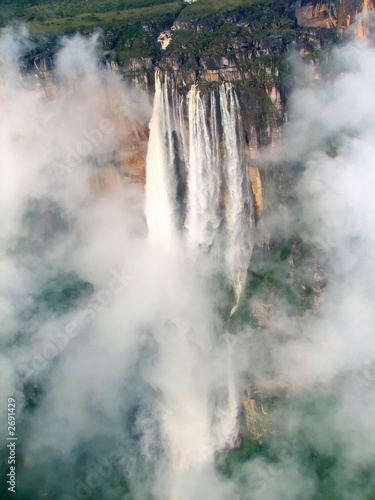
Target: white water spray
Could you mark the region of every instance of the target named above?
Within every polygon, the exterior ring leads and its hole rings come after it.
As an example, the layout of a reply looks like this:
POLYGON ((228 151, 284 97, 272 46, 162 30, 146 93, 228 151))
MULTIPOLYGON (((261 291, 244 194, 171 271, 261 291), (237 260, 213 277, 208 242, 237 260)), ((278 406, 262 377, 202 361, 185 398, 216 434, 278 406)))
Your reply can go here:
MULTIPOLYGON (((238 99, 233 88, 228 85, 221 86, 220 91, 203 96, 196 86, 192 86, 185 103, 174 88, 156 72, 156 89, 153 113, 150 126, 150 143, 147 157, 146 210, 150 238, 173 251, 179 241, 186 241, 188 254, 205 253, 218 258, 223 240, 225 268, 236 292, 236 303, 231 314, 237 309, 252 250, 252 204, 249 175, 245 160, 243 129, 238 99), (184 187, 182 195, 178 190, 182 183, 184 187)), ((215 452, 234 441, 238 410, 238 395, 232 362, 231 344, 225 338, 217 339, 209 326, 197 325, 182 313, 166 319, 163 337, 159 341, 161 360, 151 377, 163 394, 161 427, 170 451, 171 482, 170 497, 177 500, 183 498, 182 489, 183 479, 189 471, 198 471, 205 466, 213 463, 215 452), (169 384, 161 371, 166 366, 174 372, 173 383, 169 384)))
POLYGON ((246 273, 249 263, 253 246, 252 236, 253 220, 251 207, 250 184, 249 174, 244 155, 244 138, 238 98, 231 85, 223 84, 220 89, 220 99, 222 118, 224 145, 225 143, 224 172, 228 194, 226 201, 226 210, 227 240, 225 257, 230 277, 232 281, 236 296, 236 304, 231 312, 231 317, 237 308, 246 278, 246 273))
MULTIPOLYGON (((193 86, 188 95, 189 137, 188 184, 187 220, 185 225, 187 229, 187 239, 190 245, 208 251, 212 247, 220 225, 219 206, 220 174, 219 147, 216 125, 216 111, 210 128, 208 121, 206 101, 196 86, 193 86)), ((214 94, 211 99, 214 103, 214 94)))
POLYGON ((155 91, 154 106, 150 124, 150 134, 146 164, 147 181, 146 186, 146 215, 150 238, 153 242, 157 242, 165 248, 170 249, 174 247, 176 242, 177 214, 178 210, 176 195, 177 186, 175 168, 176 153, 174 133, 176 129, 175 116, 169 102, 168 89, 168 82, 161 83, 161 74, 157 71, 155 79, 155 91))
POLYGON ((169 247, 179 228, 179 215, 184 208, 186 217, 184 235, 189 247, 207 252, 211 251, 221 236, 225 241, 225 260, 229 276, 239 298, 246 276, 252 250, 253 213, 249 174, 245 158, 245 144, 238 97, 231 85, 224 84, 220 87, 218 103, 215 91, 208 96, 203 96, 196 86, 191 87, 186 103, 189 132, 185 133, 184 104, 173 85, 163 81, 158 71, 155 80, 156 89, 153 114, 150 125, 150 138, 147 158, 146 213, 150 235, 169 247), (183 180, 186 190, 185 198, 186 206, 182 207, 177 192, 177 173, 180 164, 187 168, 186 176, 183 180), (222 228, 223 216, 219 209, 222 184, 225 186, 225 233, 222 228), (219 116, 221 120, 221 127, 219 131, 219 116))

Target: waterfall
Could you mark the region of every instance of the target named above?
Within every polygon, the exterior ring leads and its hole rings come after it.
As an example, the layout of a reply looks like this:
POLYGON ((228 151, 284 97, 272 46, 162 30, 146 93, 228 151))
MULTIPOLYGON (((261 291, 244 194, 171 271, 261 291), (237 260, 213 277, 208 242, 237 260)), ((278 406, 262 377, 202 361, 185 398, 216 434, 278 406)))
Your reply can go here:
POLYGON ((228 194, 226 201, 225 214, 227 230, 225 258, 229 274, 233 284, 236 295, 236 304, 232 310, 231 315, 235 312, 241 295, 243 286, 246 279, 246 273, 250 260, 253 244, 252 240, 253 218, 251 206, 250 182, 249 173, 246 163, 244 152, 245 148, 243 128, 240 111, 240 107, 236 93, 230 84, 223 84, 220 88, 220 106, 222 118, 223 136, 225 148, 224 161, 224 173, 228 194))
POLYGON ((145 209, 150 239, 154 242, 158 242, 167 248, 173 247, 176 239, 176 232, 178 221, 177 182, 175 167, 177 159, 176 116, 175 112, 176 106, 171 107, 169 99, 168 81, 162 82, 160 73, 156 71, 155 80, 155 92, 153 112, 150 123, 150 135, 146 163, 146 173, 147 177, 146 188, 146 205, 145 209))
MULTIPOLYGON (((220 173, 219 156, 219 146, 216 121, 216 111, 210 127, 208 122, 207 109, 207 100, 203 98, 197 87, 193 86, 188 95, 189 141, 188 174, 188 194, 186 227, 187 231, 187 239, 191 246, 209 250, 212 246, 220 224, 219 207, 220 173)), ((213 108, 215 108, 214 94, 211 100, 213 108)))
POLYGON ((219 256, 219 241, 224 240, 224 258, 227 272, 235 291, 237 304, 241 294, 252 250, 253 213, 249 171, 246 164, 243 126, 237 94, 230 84, 222 84, 218 93, 214 91, 204 97, 195 84, 191 87, 185 104, 173 84, 156 72, 154 108, 150 124, 150 137, 147 157, 146 214, 151 239, 159 241, 163 247, 172 247, 180 230, 189 248, 219 256), (224 189, 224 215, 220 208, 224 189), (185 125, 185 107, 188 120, 188 132, 185 125))
MULTIPOLYGON (((194 269, 195 257, 201 254, 209 255, 225 269, 235 291, 236 303, 232 310, 233 315, 238 305, 251 255, 253 220, 249 172, 246 164, 244 135, 239 103, 235 90, 229 85, 223 84, 219 90, 205 95, 194 84, 185 99, 179 96, 175 86, 157 71, 154 107, 150 125, 150 139, 147 157, 146 212, 150 239, 171 251, 180 242, 185 243, 185 250, 194 269)), ((182 309, 165 318, 162 337, 158 339, 160 365, 156 364, 152 378, 163 395, 161 427, 169 448, 171 467, 171 499, 182 499, 183 478, 186 473, 212 463, 215 452, 233 441, 238 409, 238 394, 233 365, 233 354, 228 335, 216 336, 210 327, 194 324, 194 318, 185 317, 182 309), (159 378, 164 365, 173 371, 173 385, 164 377, 159 378)), ((187 259, 180 261, 183 266, 187 259)))

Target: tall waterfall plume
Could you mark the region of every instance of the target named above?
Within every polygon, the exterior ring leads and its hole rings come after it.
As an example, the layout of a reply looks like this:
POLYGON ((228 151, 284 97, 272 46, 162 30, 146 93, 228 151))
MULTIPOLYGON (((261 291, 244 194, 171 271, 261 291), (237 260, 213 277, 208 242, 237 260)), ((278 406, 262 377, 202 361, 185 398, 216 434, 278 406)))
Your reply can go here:
POLYGON ((179 119, 182 115, 178 111, 178 100, 176 92, 172 89, 172 95, 175 99, 170 102, 169 81, 162 82, 162 75, 156 71, 155 80, 155 92, 153 112, 150 123, 150 134, 146 164, 146 215, 150 237, 152 241, 161 243, 165 247, 170 248, 174 246, 176 239, 176 232, 178 225, 178 214, 179 210, 177 197, 178 185, 178 180, 176 172, 176 165, 178 161, 178 144, 177 131, 182 129, 179 119))
POLYGON ((185 102, 178 96, 175 86, 157 71, 155 81, 156 88, 153 113, 150 125, 150 140, 147 158, 146 212, 150 236, 168 246, 179 232, 190 248, 215 255, 223 254, 227 271, 236 292, 237 303, 244 282, 252 251, 253 205, 248 168, 246 164, 244 135, 239 102, 236 92, 230 84, 222 84, 218 92, 213 91, 208 95, 202 95, 196 85, 192 86, 185 102), (185 115, 188 123, 188 133, 185 124, 185 115), (223 240, 223 251, 218 251, 223 240))
MULTIPOLYGON (((154 107, 150 127, 150 139, 147 160, 146 199, 146 213, 151 241, 171 249, 180 242, 185 244, 188 255, 193 257, 202 253, 210 256, 225 268, 236 294, 236 304, 231 312, 237 307, 252 252, 252 202, 249 176, 245 156, 245 143, 239 102, 235 90, 229 85, 222 85, 218 91, 203 94, 196 85, 192 86, 185 99, 179 96, 171 79, 156 72, 154 107)), ((172 476, 171 495, 172 500, 181 498, 182 481, 186 471, 198 469, 203 465, 212 463, 215 452, 233 441, 238 409, 238 392, 233 374, 231 345, 224 336, 218 342, 210 328, 203 328, 178 314, 171 318, 165 318, 165 327, 160 345, 165 347, 164 355, 169 359, 169 366, 175 366, 177 379, 181 376, 181 364, 175 365, 175 359, 184 358, 184 374, 176 392, 169 384, 159 383, 164 399, 161 426, 170 450, 172 476), (199 376, 208 383, 196 385, 196 376, 201 370, 216 371, 210 364, 212 353, 217 350, 221 353, 220 381, 209 381, 209 377, 199 376), (198 350, 202 364, 198 366, 192 353, 198 350), (171 324, 174 326, 170 341, 165 343, 171 324)))
POLYGON ((246 276, 246 272, 249 264, 253 245, 252 237, 253 219, 251 207, 251 201, 249 171, 246 164, 244 152, 245 148, 243 128, 240 111, 240 106, 236 93, 230 84, 223 84, 220 88, 220 102, 225 150, 224 157, 224 174, 228 193, 225 214, 227 230, 226 252, 225 257, 228 269, 236 294, 236 306, 232 311, 232 315, 238 304, 246 276))
POLYGON ((220 225, 219 206, 220 182, 220 161, 219 142, 217 129, 216 99, 214 94, 210 95, 211 109, 207 109, 207 97, 203 97, 196 85, 193 85, 188 95, 189 141, 189 150, 187 179, 188 185, 187 219, 185 225, 187 231, 186 238, 191 246, 208 250, 212 247, 220 225), (211 110, 211 123, 208 122, 208 114, 211 110))

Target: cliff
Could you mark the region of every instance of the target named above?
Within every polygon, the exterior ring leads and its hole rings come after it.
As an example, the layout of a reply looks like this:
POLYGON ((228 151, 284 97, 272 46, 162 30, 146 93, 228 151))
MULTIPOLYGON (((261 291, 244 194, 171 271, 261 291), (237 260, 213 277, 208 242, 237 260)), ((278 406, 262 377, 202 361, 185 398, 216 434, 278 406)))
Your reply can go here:
MULTIPOLYGON (((289 68, 289 56, 292 51, 314 70, 315 62, 323 56, 327 48, 338 41, 344 28, 353 21, 355 14, 363 8, 360 0, 321 1, 315 0, 271 0, 263 1, 235 0, 231 2, 201 0, 193 4, 177 3, 172 6, 165 2, 155 8, 135 9, 137 15, 124 12, 118 12, 109 25, 102 26, 100 64, 110 70, 119 72, 130 84, 146 89, 153 95, 155 68, 170 76, 181 95, 186 95, 192 85, 197 83, 202 93, 217 90, 222 82, 231 82, 239 96, 245 133, 246 152, 257 213, 273 210, 275 202, 284 207, 292 176, 281 166, 268 171, 256 163, 259 150, 276 142, 280 136, 281 125, 286 120, 288 95, 292 85, 289 68)), ((46 30, 34 34, 34 48, 22 59, 22 74, 33 74, 35 83, 47 97, 53 97, 56 90, 53 71, 55 53, 59 46, 60 32, 54 25, 54 18, 50 16, 46 22, 46 30)), ((139 126, 130 137, 120 139, 119 161, 95 184, 102 187, 114 181, 114 171, 125 181, 144 182, 148 132, 148 126, 146 122, 139 126)), ((78 30, 87 37, 94 32, 98 22, 62 31, 69 35, 78 30)))
MULTIPOLYGON (((125 80, 152 93, 154 86, 154 73, 156 68, 172 76, 180 93, 186 94, 193 83, 198 83, 201 90, 207 92, 217 89, 222 81, 231 82, 240 95, 249 161, 259 149, 271 143, 279 137, 280 126, 285 119, 287 95, 289 90, 286 76, 288 67, 287 56, 292 48, 297 50, 305 60, 312 64, 325 48, 337 39, 336 29, 325 29, 298 25, 296 15, 300 6, 294 2, 270 0, 266 2, 235 1, 228 6, 222 3, 204 1, 182 6, 173 12, 118 25, 111 24, 103 29, 101 43, 103 48, 100 64, 111 70, 120 72, 125 80)), ((35 82, 48 98, 55 93, 53 70, 55 53, 59 46, 59 33, 45 32, 35 35, 34 48, 22 59, 22 73, 33 73, 35 82)), ((134 140, 131 144, 123 144, 124 156, 129 160, 123 170, 124 176, 144 180, 145 141, 134 140)), ((80 31, 85 35, 90 35, 95 29, 83 27, 80 31)), ((145 129, 139 131, 143 137, 148 134, 145 129)), ((72 30, 64 32, 72 34, 72 30)))
MULTIPOLYGON (((252 195, 248 197, 255 209, 254 219, 259 231, 254 232, 256 240, 241 299, 233 316, 228 316, 234 304, 234 293, 227 283, 223 295, 228 291, 228 301, 218 307, 230 333, 235 337, 245 325, 262 338, 272 337, 272 345, 277 348, 277 339, 288 331, 288 321, 296 316, 301 323, 321 307, 325 285, 323 257, 288 225, 296 208, 292 188, 301 173, 298 165, 274 165, 270 168, 259 161, 259 151, 277 142, 288 113, 288 96, 293 83, 289 76, 289 56, 292 52, 314 71, 315 65, 327 48, 338 41, 344 28, 353 18, 359 2, 273 1, 258 2, 234 0, 228 8, 221 2, 201 1, 154 20, 143 20, 117 27, 109 26, 103 30, 100 64, 108 70, 121 73, 125 81, 154 93, 154 70, 168 77, 180 96, 185 96, 193 84, 197 85, 203 95, 218 91, 223 82, 230 82, 240 103, 245 151, 244 171, 249 174, 252 195), (278 227, 266 227, 264 221, 276 212, 278 227), (213 13, 208 7, 214 5, 219 8, 213 13)), ((109 105, 108 112, 115 125, 116 144, 102 163, 93 167, 92 186, 94 192, 107 190, 122 182, 145 183, 146 157, 149 139, 148 120, 136 123, 129 132, 109 105)), ((284 402, 288 395, 286 390, 264 385, 260 386, 256 381, 246 381, 240 413, 240 453, 251 452, 248 448, 262 446, 275 429, 272 413, 276 402, 284 402)), ((54 74, 54 55, 59 45, 59 35, 48 33, 35 36, 36 45, 22 60, 21 74, 32 77, 35 84, 47 99, 53 99, 60 88, 54 74)), ((42 298, 47 307, 51 301, 74 303, 92 292, 89 283, 79 283, 77 276, 66 276, 64 296, 58 296, 52 286, 42 298)), ((55 208, 34 203, 29 208, 30 215, 39 220, 33 233, 42 235, 43 240, 51 238, 58 223, 52 216, 55 208)), ((250 365, 263 346, 250 345, 254 352, 248 356, 250 365)), ((212 125, 212 115, 205 114, 200 124, 212 125)), ((221 183, 221 204, 229 206, 221 183)), ((223 151, 223 139, 218 139, 217 151, 223 151)), ((35 238, 35 252, 40 250, 41 242, 35 238)), ((181 121, 184 125, 188 116, 185 108, 181 121)), ((89 36, 94 29, 85 28, 82 32, 89 36)), ((176 145, 176 129, 170 136, 176 145)), ((178 196, 184 190, 179 183, 178 196)), ((160 134, 162 144, 167 134, 160 134)), ((184 177, 179 170, 179 181, 184 177)))
MULTIPOLYGON (((117 26, 111 25, 104 28, 101 39, 102 50, 100 64, 110 70, 118 72, 131 84, 148 90, 151 97, 154 90, 154 74, 156 69, 167 75, 182 96, 186 96, 192 84, 197 84, 203 94, 217 90, 223 82, 231 82, 238 95, 241 109, 247 162, 257 221, 263 239, 254 250, 252 268, 255 273, 246 292, 250 297, 254 288, 261 291, 262 303, 251 305, 250 312, 254 322, 262 328, 274 327, 278 309, 274 307, 274 293, 289 295, 298 314, 314 309, 319 302, 324 285, 323 272, 311 249, 295 238, 288 241, 281 240, 277 229, 270 235, 262 226, 262 219, 276 211, 284 215, 283 220, 287 227, 293 201, 289 193, 299 174, 298 167, 273 164, 272 169, 258 162, 259 150, 277 142, 280 136, 281 126, 286 119, 288 95, 293 84, 290 79, 289 56, 292 51, 314 71, 315 62, 324 56, 325 50, 340 39, 342 31, 362 6, 362 1, 344 0, 335 2, 271 0, 264 1, 236 0, 230 3, 202 0, 190 5, 182 4, 173 11, 150 18, 148 13, 144 18, 117 26), (275 264, 282 267, 290 285, 288 290, 279 285, 283 281, 272 277, 275 264), (304 277, 295 272, 295 268, 307 270, 304 277)), ((145 182, 145 167, 148 142, 148 121, 138 124, 132 132, 125 137, 119 124, 118 150, 112 162, 96 173, 93 182, 95 189, 105 189, 118 182, 145 182)), ((59 33, 43 33, 36 36, 34 48, 22 59, 22 74, 33 74, 35 83, 49 99, 56 93, 53 69, 54 54, 59 45, 59 33)), ((95 28, 83 28, 82 33, 89 36, 95 28)))
MULTIPOLYGON (((288 94, 293 84, 290 79, 289 56, 292 51, 314 70, 315 62, 321 58, 327 48, 338 41, 344 28, 354 19, 355 13, 360 11, 362 4, 360 0, 325 1, 288 1, 270 0, 264 1, 236 0, 230 3, 202 0, 190 5, 182 4, 171 11, 157 14, 153 11, 138 19, 103 27, 101 42, 102 50, 100 64, 110 70, 119 72, 130 84, 146 89, 153 95, 155 68, 170 76, 181 95, 186 95, 192 84, 198 84, 201 91, 207 93, 218 89, 222 82, 231 82, 239 96, 245 133, 246 153, 257 217, 271 213, 276 208, 285 214, 286 225, 288 217, 288 192, 297 175, 292 169, 277 165, 270 169, 258 164, 258 150, 277 142, 280 136, 281 126, 286 119, 288 94)), ((96 188, 103 189, 120 180, 144 183, 148 133, 148 123, 142 123, 129 136, 120 138, 117 162, 111 164, 93 181, 96 188)), ((33 74, 35 82, 47 97, 53 97, 55 90, 53 70, 55 52, 59 46, 60 32, 35 34, 35 48, 23 57, 22 73, 33 74)), ((95 27, 83 27, 80 31, 87 36, 93 33, 95 27)), ((265 235, 265 249, 277 237, 273 234, 271 239, 265 235)))
MULTIPOLYGON (((126 22, 114 21, 108 26, 102 26, 101 44, 103 48, 100 63, 109 69, 120 72, 129 83, 153 92, 155 68, 172 75, 180 92, 186 94, 192 83, 198 83, 202 91, 209 91, 216 88, 222 81, 231 82, 239 92, 244 111, 243 115, 249 151, 254 151, 271 143, 278 137, 280 125, 285 118, 287 96, 290 84, 285 77, 288 71, 288 55, 292 49, 300 53, 307 63, 313 64, 327 47, 336 41, 344 19, 359 7, 360 2, 342 1, 337 7, 318 2, 268 0, 264 2, 237 0, 229 3, 201 0, 195 4, 183 4, 168 12, 151 10, 143 13, 140 18, 127 18, 126 22)), ((51 85, 54 54, 59 46, 59 31, 35 34, 35 49, 25 55, 22 63, 24 72, 33 72, 37 81, 48 96, 53 92, 51 85)), ((95 26, 77 29, 84 35, 89 35, 95 31, 95 26)), ((71 29, 63 32, 68 35, 75 31, 71 29)))

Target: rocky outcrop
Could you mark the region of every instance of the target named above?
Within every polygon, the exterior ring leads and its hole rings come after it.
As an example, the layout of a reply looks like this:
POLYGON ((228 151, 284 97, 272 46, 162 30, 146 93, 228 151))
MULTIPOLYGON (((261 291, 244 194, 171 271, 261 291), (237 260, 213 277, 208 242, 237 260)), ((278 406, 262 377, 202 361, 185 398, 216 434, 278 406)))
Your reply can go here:
MULTIPOLYGON (((106 28, 102 42, 106 50, 100 62, 106 69, 120 72, 128 82, 153 93, 155 68, 170 75, 180 93, 187 94, 192 84, 198 84, 202 92, 214 90, 223 82, 231 82, 238 92, 245 131, 246 150, 253 192, 258 215, 265 209, 268 184, 277 185, 280 192, 284 189, 282 182, 273 182, 275 176, 286 177, 276 169, 270 174, 258 169, 256 160, 259 150, 276 142, 280 138, 281 125, 285 120, 287 98, 290 86, 285 76, 288 71, 287 55, 292 50, 298 51, 303 59, 310 64, 330 45, 337 40, 336 29, 328 29, 342 26, 343 22, 358 9, 359 2, 355 0, 343 0, 338 4, 326 1, 311 0, 285 1, 269 4, 255 3, 243 8, 229 7, 211 15, 195 18, 183 13, 176 19, 172 16, 161 23, 146 22, 134 29, 130 38, 128 27, 106 28), (139 56, 134 55, 141 47, 145 55, 139 56)), ((147 145, 147 128, 140 127, 132 136, 120 141, 117 163, 108 167, 108 173, 102 174, 98 185, 108 185, 118 177, 130 181, 144 182, 147 145)), ((58 44, 56 35, 41 37, 39 51, 35 50, 24 58, 22 72, 26 74, 31 72, 35 83, 47 97, 53 97, 56 91, 53 76, 53 54, 58 44)))
POLYGON ((259 169, 256 167, 250 167, 249 169, 250 173, 250 177, 253 195, 256 211, 258 216, 260 216, 263 209, 263 198, 262 183, 259 169))
POLYGON ((286 387, 280 384, 275 384, 271 382, 262 386, 249 385, 245 387, 242 402, 242 406, 240 416, 240 423, 242 428, 240 434, 248 436, 252 440, 262 444, 267 434, 274 432, 275 424, 272 415, 272 406, 276 401, 280 402, 286 399, 288 395, 286 387))
POLYGON ((301 2, 298 2, 296 6, 296 15, 297 21, 300 26, 321 27, 327 28, 331 28, 337 25, 337 15, 334 8, 330 5, 324 2, 315 4, 311 2, 301 6, 301 2))
MULTIPOLYGON (((337 2, 318 0, 298 0, 295 4, 295 10, 297 22, 301 26, 311 27, 336 28, 341 32, 351 24, 354 20, 356 15, 362 12, 364 4, 363 0, 341 0, 337 2)), ((372 2, 367 1, 369 8, 372 6, 372 2)))

